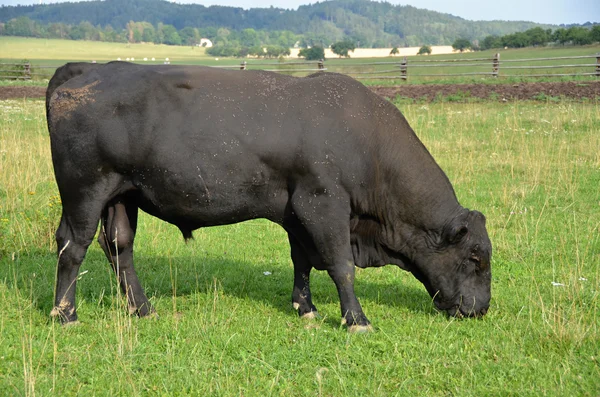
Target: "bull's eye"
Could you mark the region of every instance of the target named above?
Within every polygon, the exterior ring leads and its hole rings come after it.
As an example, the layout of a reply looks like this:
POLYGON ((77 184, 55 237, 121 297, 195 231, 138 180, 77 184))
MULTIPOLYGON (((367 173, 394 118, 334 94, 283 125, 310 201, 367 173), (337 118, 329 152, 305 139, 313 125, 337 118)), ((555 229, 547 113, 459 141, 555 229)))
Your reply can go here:
POLYGON ((480 250, 479 249, 479 245, 475 245, 475 246, 471 252, 470 258, 469 259, 475 263, 477 267, 479 267, 481 263, 481 259, 479 254, 480 250))
POLYGON ((474 266, 476 271, 479 271, 481 268, 481 260, 480 262, 479 258, 475 258, 471 257, 469 260, 474 266))

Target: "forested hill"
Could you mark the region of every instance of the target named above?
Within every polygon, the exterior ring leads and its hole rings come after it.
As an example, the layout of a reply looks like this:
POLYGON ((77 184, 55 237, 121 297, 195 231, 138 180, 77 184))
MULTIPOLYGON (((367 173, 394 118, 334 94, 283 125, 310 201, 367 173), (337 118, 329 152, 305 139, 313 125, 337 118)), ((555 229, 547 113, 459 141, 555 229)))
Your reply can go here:
POLYGON ((470 21, 451 15, 417 8, 367 0, 336 0, 301 6, 295 11, 276 8, 256 8, 247 10, 233 7, 178 4, 162 0, 107 0, 25 6, 0 7, 0 22, 6 22, 14 18, 25 16, 34 21, 45 24, 60 23, 75 25, 85 21, 95 26, 110 27, 117 30, 125 29, 129 21, 169 24, 179 30, 189 26, 208 32, 221 28, 239 31, 248 28, 267 31, 290 31, 310 42, 321 42, 326 44, 347 38, 354 40, 362 47, 414 46, 425 44, 450 44, 459 37, 474 40, 482 39, 489 35, 503 35, 536 27, 551 28, 555 26, 537 24, 532 22, 490 21, 470 21))

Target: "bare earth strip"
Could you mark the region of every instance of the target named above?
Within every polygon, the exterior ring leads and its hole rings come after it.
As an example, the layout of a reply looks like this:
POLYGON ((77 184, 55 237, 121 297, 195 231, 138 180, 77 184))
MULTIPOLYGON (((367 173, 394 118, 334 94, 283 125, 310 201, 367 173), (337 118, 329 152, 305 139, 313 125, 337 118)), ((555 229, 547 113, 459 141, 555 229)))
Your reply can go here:
MULTIPOLYGON (((540 93, 548 97, 562 97, 576 99, 586 98, 592 100, 600 98, 600 80, 590 82, 549 82, 506 84, 476 84, 432 85, 428 84, 418 85, 411 84, 396 86, 371 86, 370 88, 379 95, 392 99, 398 96, 419 100, 431 101, 438 97, 460 96, 464 98, 477 98, 501 100, 522 100, 539 99, 540 93)), ((28 87, 0 86, 0 100, 5 99, 40 98, 45 97, 45 87, 28 87)))
POLYGON ((373 91, 382 96, 393 99, 399 96, 419 100, 433 101, 438 95, 443 97, 454 96, 501 100, 524 100, 539 99, 541 93, 548 97, 563 97, 575 99, 581 99, 586 98, 592 100, 600 97, 600 81, 593 82, 545 82, 510 84, 465 84, 443 85, 406 85, 389 87, 377 86, 370 87, 373 91))
POLYGON ((40 98, 45 97, 46 91, 46 87, 30 87, 8 86, 0 86, 0 100, 11 99, 36 98, 40 98))

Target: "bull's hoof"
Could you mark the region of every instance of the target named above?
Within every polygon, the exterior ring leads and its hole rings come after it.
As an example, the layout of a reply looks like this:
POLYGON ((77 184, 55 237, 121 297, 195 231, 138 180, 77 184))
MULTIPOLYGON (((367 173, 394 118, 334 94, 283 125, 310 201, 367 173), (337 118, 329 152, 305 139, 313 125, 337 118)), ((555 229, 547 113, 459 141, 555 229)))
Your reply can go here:
POLYGON ((300 315, 300 318, 310 320, 320 318, 320 316, 318 312, 316 311, 311 311, 300 315))
POLYGON ((77 315, 73 309, 69 309, 65 310, 65 308, 57 307, 55 306, 50 313, 51 318, 59 320, 62 325, 68 325, 72 323, 77 323, 77 315))
POLYGON ((349 333, 358 334, 373 332, 373 327, 369 324, 367 325, 352 325, 348 327, 348 331, 349 333))
POLYGON ((350 322, 347 318, 343 317, 342 316, 341 323, 342 326, 346 325, 349 333, 363 333, 372 332, 373 328, 369 322, 363 314, 362 318, 357 316, 352 319, 354 320, 350 322))
POLYGON ((153 311, 143 316, 139 316, 142 318, 150 320, 159 320, 160 318, 160 317, 156 311, 153 311))
POLYGON ((57 307, 55 307, 51 310, 50 315, 52 318, 56 318, 60 317, 61 313, 61 310, 57 307))
POLYGON ((136 315, 141 318, 144 317, 150 317, 154 316, 158 317, 154 308, 150 303, 146 303, 139 306, 139 307, 131 305, 129 305, 129 314, 132 315, 136 315))
POLYGON ((73 320, 75 321, 71 321, 63 323, 62 324, 63 327, 77 327, 81 325, 82 323, 77 320, 73 320))
POLYGON ((297 302, 293 302, 292 304, 293 308, 297 311, 300 318, 309 319, 313 319, 318 318, 320 317, 316 308, 311 304, 303 304, 303 305, 297 302))

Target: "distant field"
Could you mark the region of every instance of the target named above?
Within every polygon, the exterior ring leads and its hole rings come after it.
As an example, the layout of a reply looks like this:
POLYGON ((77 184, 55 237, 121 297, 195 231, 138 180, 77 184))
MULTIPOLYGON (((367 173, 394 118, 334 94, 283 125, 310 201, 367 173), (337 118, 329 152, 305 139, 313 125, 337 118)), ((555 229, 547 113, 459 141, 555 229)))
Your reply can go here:
MULTIPOLYGON (((292 72, 296 75, 306 75, 316 70, 316 64, 308 65, 288 65, 288 63, 302 60, 297 58, 289 58, 284 61, 229 58, 217 58, 206 55, 204 48, 147 44, 129 44, 24 38, 0 36, 0 61, 18 61, 26 59, 32 62, 35 73, 45 73, 48 78, 56 67, 70 61, 105 62, 119 59, 134 58, 136 63, 147 63, 162 64, 167 57, 172 64, 188 64, 218 66, 228 66, 239 65, 243 61, 248 62, 248 69, 313 69, 300 72, 292 72)), ((495 79, 488 76, 444 76, 422 77, 423 74, 443 74, 485 72, 491 72, 491 61, 483 63, 479 66, 457 67, 453 66, 435 67, 411 67, 411 65, 425 64, 429 61, 439 59, 460 59, 491 58, 497 52, 501 53, 501 61, 519 59, 592 55, 600 52, 600 45, 593 46, 513 49, 507 50, 492 50, 472 53, 408 57, 409 66, 408 83, 496 83, 522 81, 591 80, 595 77, 575 77, 530 78, 522 75, 534 73, 578 73, 594 71, 595 58, 585 59, 560 60, 526 63, 544 66, 590 64, 587 68, 569 67, 554 69, 516 70, 502 69, 505 67, 526 65, 519 63, 501 63, 500 75, 515 74, 519 76, 495 79)), ((365 77, 364 72, 376 72, 380 75, 399 76, 398 65, 402 58, 389 56, 381 58, 351 58, 347 59, 331 58, 326 60, 325 65, 328 71, 350 74, 360 72, 354 77, 365 77), (366 64, 388 62, 393 64, 366 65, 366 64)), ((386 80, 374 80, 362 79, 367 84, 407 84, 400 79, 386 80)))
POLYGON ((103 62, 115 60, 120 57, 124 60, 128 57, 133 57, 140 61, 145 57, 150 58, 155 57, 157 62, 162 63, 167 58, 181 62, 194 62, 201 58, 206 58, 204 48, 199 47, 158 45, 152 44, 137 44, 111 43, 91 41, 81 41, 11 37, 1 36, 0 41, 0 59, 5 60, 9 59, 16 60, 28 59, 35 64, 51 64, 60 65, 66 62, 77 61, 89 62, 94 61, 103 62))
POLYGON ((51 168, 48 134, 42 100, 0 101, 0 269, 0 389, 3 395, 45 395, 336 396, 477 396, 500 395, 533 396, 598 396, 600 389, 600 143, 597 103, 445 103, 400 105, 407 118, 452 181, 462 205, 485 212, 493 246, 493 296, 489 313, 482 320, 455 320, 435 311, 425 288, 409 274, 391 266, 357 271, 356 292, 376 331, 366 335, 350 335, 340 324, 339 302, 334 285, 325 272, 313 272, 313 299, 324 318, 311 322, 301 321, 291 307, 292 267, 287 239, 280 227, 263 220, 196 231, 194 240, 185 245, 177 228, 142 213, 136 241, 137 267, 142 283, 160 316, 159 320, 130 318, 111 271, 97 243, 92 245, 82 267, 76 292, 81 326, 63 327, 50 320, 56 260, 54 234, 60 214, 60 201, 51 168))

